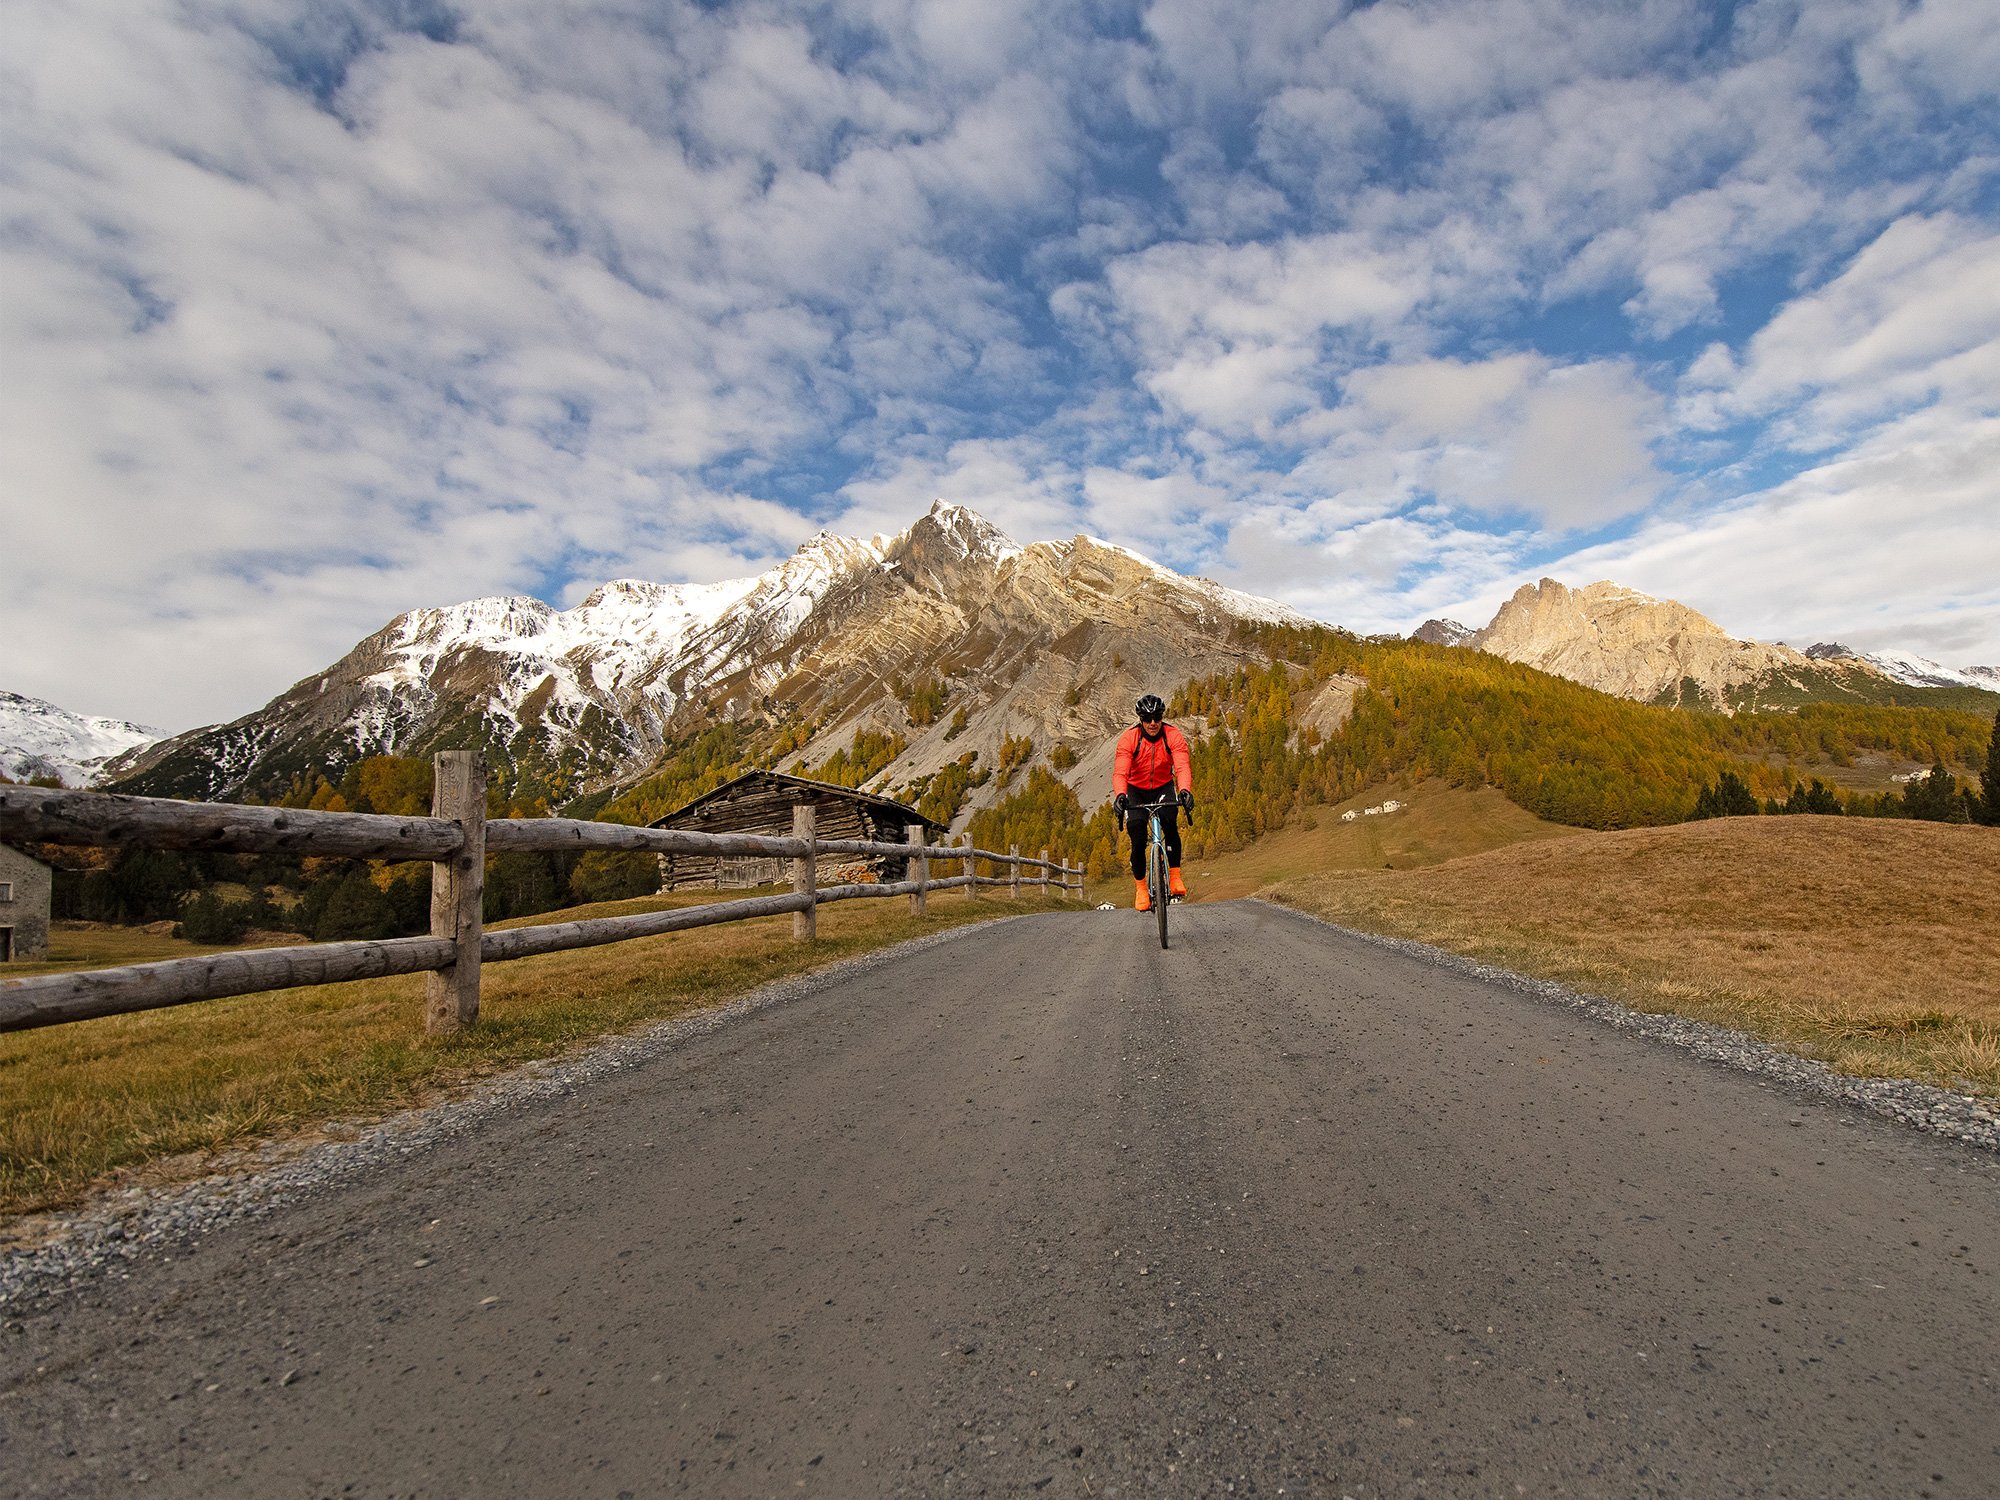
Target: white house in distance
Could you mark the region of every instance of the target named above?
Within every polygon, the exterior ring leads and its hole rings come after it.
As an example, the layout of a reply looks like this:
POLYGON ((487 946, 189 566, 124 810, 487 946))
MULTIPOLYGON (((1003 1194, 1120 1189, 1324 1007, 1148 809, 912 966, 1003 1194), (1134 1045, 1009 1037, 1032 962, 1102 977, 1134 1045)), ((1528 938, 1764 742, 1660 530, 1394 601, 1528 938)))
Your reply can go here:
POLYGON ((15 848, 0 844, 0 962, 39 960, 47 958, 52 888, 52 869, 15 848))
POLYGON ((1350 809, 1341 814, 1341 822, 1353 822, 1359 817, 1369 817, 1395 813, 1406 805, 1397 799, 1390 799, 1381 804, 1357 810, 1350 809))

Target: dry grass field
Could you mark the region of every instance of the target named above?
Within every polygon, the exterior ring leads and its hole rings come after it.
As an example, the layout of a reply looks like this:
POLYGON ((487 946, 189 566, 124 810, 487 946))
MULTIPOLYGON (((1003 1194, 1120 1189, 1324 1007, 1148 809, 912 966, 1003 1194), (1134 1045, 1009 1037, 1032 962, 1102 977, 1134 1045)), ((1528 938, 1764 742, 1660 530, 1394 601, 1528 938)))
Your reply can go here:
MULTIPOLYGON (((1230 900, 1254 894, 1276 883, 1329 871, 1415 868, 1528 840, 1584 835, 1584 831, 1545 821, 1521 809, 1495 788, 1468 790, 1429 780, 1412 787, 1393 785, 1378 787, 1336 806, 1314 808, 1246 848, 1189 864, 1186 874, 1196 900, 1230 900), (1359 810, 1393 798, 1406 804, 1396 813, 1363 818, 1359 810), (1354 822, 1342 822, 1341 813, 1356 810, 1354 822)), ((1115 878, 1089 885, 1090 901, 1129 905, 1133 884, 1122 868, 1115 878)))
POLYGON ((126 927, 109 924, 60 921, 51 925, 49 957, 45 962, 10 962, 0 979, 126 965, 223 952, 253 946, 275 946, 306 942, 304 938, 279 933, 261 934, 258 941, 232 945, 200 945, 167 934, 172 923, 158 923, 143 927, 126 927))
POLYGON ((1544 821, 1521 809, 1495 788, 1468 790, 1430 781, 1411 788, 1381 787, 1334 807, 1316 809, 1301 820, 1262 839, 1249 848, 1203 862, 1196 872, 1204 899, 1229 899, 1250 894, 1275 882, 1333 870, 1422 867, 1526 841, 1580 835, 1580 830, 1544 821), (1379 805, 1392 798, 1407 804, 1397 812, 1341 822, 1341 813, 1379 805))
MULTIPOLYGON (((488 966, 484 972, 481 1024, 456 1040, 432 1043, 422 1035, 422 975, 254 995, 0 1036, 0 1217, 73 1203, 93 1187, 141 1173, 150 1181, 197 1174, 217 1150, 381 1115, 459 1089, 503 1069, 655 1020, 721 1003, 769 981, 952 925, 1055 905, 1027 898, 966 900, 955 892, 933 896, 927 917, 913 920, 903 899, 839 903, 821 909, 815 945, 793 944, 789 915, 488 966)), ((212 951, 149 934, 72 932, 56 968, 83 967, 87 948, 101 965, 212 951)), ((602 904, 496 926, 616 914, 692 904, 687 896, 602 904)))
POLYGON ((1524 973, 1550 978, 1651 1011, 1688 1015, 1742 1029, 1850 1073, 1912 1078, 2000 1097, 2000 829, 1840 817, 1762 817, 1527 841, 1416 870, 1330 871, 1277 883, 1266 895, 1344 925, 1426 942, 1524 973))

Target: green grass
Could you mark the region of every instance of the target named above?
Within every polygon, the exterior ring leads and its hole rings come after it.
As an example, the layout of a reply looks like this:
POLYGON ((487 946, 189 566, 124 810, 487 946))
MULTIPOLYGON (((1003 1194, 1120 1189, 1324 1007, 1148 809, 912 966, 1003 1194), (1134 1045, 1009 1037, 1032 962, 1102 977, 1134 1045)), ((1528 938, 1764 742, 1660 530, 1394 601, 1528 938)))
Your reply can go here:
MULTIPOLYGON (((124 1180, 172 1180, 204 1171, 213 1152, 272 1137, 309 1135, 336 1122, 373 1118, 466 1088, 482 1078, 646 1023, 724 1003, 767 982, 965 922, 1060 906, 1025 896, 1017 903, 995 893, 973 902, 953 891, 934 895, 924 919, 911 918, 903 898, 839 903, 821 909, 816 944, 794 944, 788 915, 487 966, 483 976, 481 1023, 457 1038, 433 1041, 422 1033, 423 975, 265 993, 0 1036, 0 1215, 71 1205, 97 1186, 124 1180)), ((118 932, 97 943, 96 952, 123 962, 196 950, 190 944, 118 932)), ((701 898, 683 896, 604 904, 560 913, 570 919, 683 907, 701 898)))

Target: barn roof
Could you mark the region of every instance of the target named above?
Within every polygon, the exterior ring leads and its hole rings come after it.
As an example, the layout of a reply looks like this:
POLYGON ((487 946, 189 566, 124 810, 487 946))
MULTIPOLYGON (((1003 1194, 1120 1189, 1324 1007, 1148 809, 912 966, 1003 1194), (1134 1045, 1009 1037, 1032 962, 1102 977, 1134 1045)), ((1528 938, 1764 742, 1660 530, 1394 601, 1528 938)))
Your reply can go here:
MULTIPOLYGON (((788 806, 794 801, 809 800, 819 804, 844 803, 870 810, 880 822, 893 822, 903 827, 921 824, 934 833, 946 832, 946 826, 920 814, 915 808, 890 798, 852 788, 766 770, 748 771, 652 822, 653 827, 687 827, 702 820, 705 810, 719 810, 718 804, 742 803, 755 799, 769 798, 788 806)), ((783 830, 789 832, 788 817, 783 830)))

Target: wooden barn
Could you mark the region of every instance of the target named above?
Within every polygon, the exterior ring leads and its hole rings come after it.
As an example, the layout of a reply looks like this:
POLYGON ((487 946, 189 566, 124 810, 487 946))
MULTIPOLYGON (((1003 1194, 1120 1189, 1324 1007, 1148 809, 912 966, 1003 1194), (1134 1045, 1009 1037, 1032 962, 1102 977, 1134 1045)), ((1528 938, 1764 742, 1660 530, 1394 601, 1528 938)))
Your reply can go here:
MULTIPOLYGON (((745 773, 652 823, 653 827, 704 832, 790 836, 793 826, 793 808, 803 801, 816 807, 816 836, 825 839, 857 839, 906 843, 912 826, 924 826, 928 843, 939 843, 948 829, 893 799, 833 784, 762 770, 745 773)), ((694 889, 738 889, 790 881, 790 861, 749 856, 663 855, 659 857, 663 891, 694 889)), ((819 859, 818 883, 828 885, 863 879, 894 881, 904 879, 907 860, 829 854, 819 859)))

